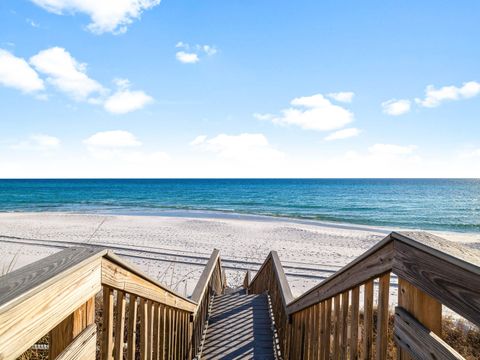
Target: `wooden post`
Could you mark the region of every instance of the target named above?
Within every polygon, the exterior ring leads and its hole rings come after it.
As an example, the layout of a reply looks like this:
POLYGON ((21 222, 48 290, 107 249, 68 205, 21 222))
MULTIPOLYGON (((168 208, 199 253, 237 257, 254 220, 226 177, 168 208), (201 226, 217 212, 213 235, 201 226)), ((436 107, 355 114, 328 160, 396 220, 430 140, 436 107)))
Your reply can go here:
MULTIPOLYGON (((399 277, 398 305, 407 311, 415 318, 427 328, 439 336, 441 336, 442 318, 442 305, 438 301, 403 279, 399 277)), ((406 352, 399 349, 399 359, 404 360, 410 360, 411 358, 406 352)))
POLYGON ((78 335, 89 325, 94 323, 95 315, 95 298, 93 297, 81 306, 50 331, 49 346, 49 358, 53 359, 57 357, 74 339, 78 335))

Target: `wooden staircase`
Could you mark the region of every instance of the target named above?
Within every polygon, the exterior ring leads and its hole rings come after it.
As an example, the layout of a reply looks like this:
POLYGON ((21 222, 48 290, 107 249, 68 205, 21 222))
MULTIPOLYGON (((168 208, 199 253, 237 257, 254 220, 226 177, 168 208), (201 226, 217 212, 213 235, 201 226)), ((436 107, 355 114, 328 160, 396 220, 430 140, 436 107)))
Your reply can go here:
POLYGON ((149 277, 113 253, 100 248, 70 248, 0 277, 0 360, 17 359, 41 339, 46 339, 50 359, 154 360, 167 359, 306 359, 310 360, 345 359, 387 359, 392 350, 398 359, 464 359, 441 338, 442 310, 447 307, 476 326, 480 326, 480 255, 477 251, 423 232, 397 233, 393 232, 371 249, 301 296, 293 297, 277 252, 272 251, 252 279, 247 271, 241 291, 229 292, 218 249, 214 250, 190 298, 178 294, 149 277), (395 340, 395 348, 388 344, 389 337, 395 340), (391 299, 392 290, 398 295, 391 299))

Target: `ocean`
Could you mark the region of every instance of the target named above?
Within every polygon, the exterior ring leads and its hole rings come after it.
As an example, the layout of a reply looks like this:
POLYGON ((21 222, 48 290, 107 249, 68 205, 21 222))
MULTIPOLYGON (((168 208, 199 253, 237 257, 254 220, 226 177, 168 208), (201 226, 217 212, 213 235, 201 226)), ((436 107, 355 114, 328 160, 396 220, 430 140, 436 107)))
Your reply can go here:
POLYGON ((63 212, 182 216, 261 215, 364 225, 466 232, 480 232, 480 179, 475 179, 51 179, 47 180, 0 180, 0 212, 36 211, 59 211, 63 212))

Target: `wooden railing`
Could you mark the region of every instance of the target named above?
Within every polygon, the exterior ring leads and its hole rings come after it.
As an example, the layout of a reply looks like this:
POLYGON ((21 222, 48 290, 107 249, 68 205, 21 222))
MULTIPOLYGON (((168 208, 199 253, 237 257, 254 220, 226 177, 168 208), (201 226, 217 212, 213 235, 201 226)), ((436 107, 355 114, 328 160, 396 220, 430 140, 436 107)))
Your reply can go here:
POLYGON ((278 349, 283 355, 287 348, 287 342, 289 331, 289 325, 287 309, 287 304, 294 300, 282 266, 279 259, 277 252, 272 251, 252 280, 248 288, 249 293, 259 294, 267 292, 270 296, 271 300, 272 311, 274 316, 275 327, 278 338, 278 349))
POLYGON ((276 253, 272 252, 248 287, 249 292, 258 293, 268 291, 274 304, 275 325, 279 330, 281 355, 286 359, 385 359, 393 354, 388 354, 389 304, 395 303, 395 299, 389 299, 391 287, 397 286, 398 296, 395 309, 393 337, 397 346, 397 351, 399 359, 462 359, 460 355, 441 339, 442 304, 476 325, 480 326, 480 258, 477 252, 429 234, 417 232, 401 233, 394 232, 364 254, 306 293, 292 301, 285 301, 289 292, 288 286, 276 253))
POLYGON ((191 359, 197 348, 198 333, 203 331, 210 294, 223 290, 225 285, 221 270, 218 250, 214 251, 201 280, 203 285, 196 288, 193 296, 196 300, 185 298, 145 275, 114 254, 101 249, 79 248, 69 248, 4 276, 0 278, 0 360, 15 359, 48 334, 49 359, 95 359, 97 347, 97 326, 101 332, 100 342, 101 359, 137 359, 139 354, 141 359, 191 359), (95 301, 97 296, 103 298, 103 304, 96 318, 95 301))
POLYGON ((212 254, 196 286, 192 295, 192 300, 196 302, 198 305, 193 315, 193 345, 192 349, 195 356, 201 353, 205 332, 205 328, 208 318, 209 309, 211 304, 211 300, 213 295, 221 294, 226 286, 225 278, 223 273, 219 254, 219 250, 215 249, 212 254))

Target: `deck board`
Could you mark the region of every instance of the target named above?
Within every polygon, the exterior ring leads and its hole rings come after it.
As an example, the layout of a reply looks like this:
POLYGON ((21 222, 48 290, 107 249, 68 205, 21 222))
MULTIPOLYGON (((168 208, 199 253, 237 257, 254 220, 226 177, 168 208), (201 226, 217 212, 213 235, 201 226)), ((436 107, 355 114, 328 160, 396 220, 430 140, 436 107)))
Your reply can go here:
POLYGON ((201 358, 206 360, 235 359, 252 359, 265 360, 274 359, 273 346, 273 334, 271 328, 271 321, 268 310, 267 296, 263 294, 261 295, 245 295, 244 293, 238 292, 239 293, 226 294, 214 297, 212 310, 209 321, 203 353, 201 358))

